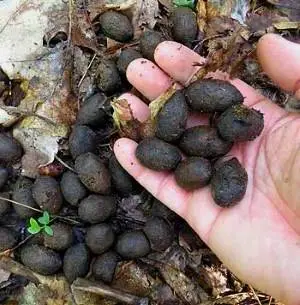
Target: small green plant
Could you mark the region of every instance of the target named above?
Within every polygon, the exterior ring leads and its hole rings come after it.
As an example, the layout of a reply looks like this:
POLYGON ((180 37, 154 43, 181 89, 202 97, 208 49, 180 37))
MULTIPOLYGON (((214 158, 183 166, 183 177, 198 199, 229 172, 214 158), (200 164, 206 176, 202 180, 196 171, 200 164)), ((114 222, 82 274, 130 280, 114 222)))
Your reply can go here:
POLYGON ((36 220, 35 218, 31 217, 30 220, 30 225, 27 229, 28 232, 33 235, 43 231, 50 236, 53 236, 53 231, 51 227, 49 226, 50 222, 50 216, 48 212, 44 210, 43 215, 36 220))
POLYGON ((188 7, 192 9, 196 8, 195 7, 195 1, 193 0, 173 0, 173 4, 177 7, 188 7))

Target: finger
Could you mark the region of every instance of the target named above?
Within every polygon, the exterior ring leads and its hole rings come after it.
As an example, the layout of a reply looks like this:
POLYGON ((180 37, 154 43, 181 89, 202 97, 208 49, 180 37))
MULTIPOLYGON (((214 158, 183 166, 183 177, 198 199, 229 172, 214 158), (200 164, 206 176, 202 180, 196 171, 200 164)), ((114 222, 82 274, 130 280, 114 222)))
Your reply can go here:
POLYGON ((164 41, 158 45, 156 49, 154 54, 155 60, 159 67, 163 70, 168 74, 175 80, 179 82, 184 85, 189 82, 192 76, 200 69, 200 65, 204 63, 205 59, 190 49, 183 45, 179 43, 172 41, 164 41))
POLYGON ((141 122, 145 122, 150 116, 150 110, 148 106, 139 98, 136 96, 130 93, 124 93, 118 98, 119 100, 124 99, 126 99, 130 106, 133 114, 134 118, 138 119, 141 122))
POLYGON ((163 93, 172 85, 172 81, 170 77, 153 63, 148 60, 143 58, 139 58, 131 62, 128 67, 126 73, 129 82, 140 92, 147 98, 151 101, 155 99, 163 93))
POLYGON ((258 44, 257 48, 257 52, 259 60, 264 70, 273 81, 285 90, 296 93, 297 91, 297 97, 300 98, 300 45, 289 41, 285 39, 278 35, 272 34, 267 34, 261 38, 258 44))

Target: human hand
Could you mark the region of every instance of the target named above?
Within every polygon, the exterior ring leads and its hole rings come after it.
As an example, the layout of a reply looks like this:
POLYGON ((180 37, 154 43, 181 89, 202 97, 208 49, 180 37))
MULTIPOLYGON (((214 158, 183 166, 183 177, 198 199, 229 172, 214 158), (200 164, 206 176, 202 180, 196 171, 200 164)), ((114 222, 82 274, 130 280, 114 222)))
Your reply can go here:
MULTIPOLYGON (((249 180, 246 195, 240 203, 229 209, 221 208, 214 203, 208 186, 192 192, 183 191, 176 183, 173 174, 153 171, 142 166, 135 156, 136 143, 128 139, 120 139, 115 143, 114 150, 117 157, 122 166, 142 185, 157 198, 186 220, 202 239, 231 271, 242 280, 288 304, 300 304, 300 197, 299 193, 300 177, 300 115, 287 113, 281 108, 268 100, 242 81, 235 79, 230 82, 237 87, 245 97, 245 104, 264 112, 265 124, 263 132, 258 138, 251 142, 236 144, 229 154, 237 157, 247 170, 249 180)), ((168 41, 160 44, 156 49, 155 58, 157 65, 143 59, 138 59, 131 63, 127 70, 127 77, 132 85, 151 101, 164 92, 171 84, 171 78, 184 85, 198 69, 192 63, 205 61, 198 54, 177 43, 168 41)), ((258 45, 258 55, 265 72, 283 89, 295 92, 300 100, 300 45, 289 42, 276 35, 268 34, 261 39, 258 45)), ((131 105, 134 115, 143 122, 149 115, 149 109, 138 97, 125 93, 121 98, 126 98, 131 105)), ((193 116, 188 121, 189 126, 203 123, 203 115, 193 116)))

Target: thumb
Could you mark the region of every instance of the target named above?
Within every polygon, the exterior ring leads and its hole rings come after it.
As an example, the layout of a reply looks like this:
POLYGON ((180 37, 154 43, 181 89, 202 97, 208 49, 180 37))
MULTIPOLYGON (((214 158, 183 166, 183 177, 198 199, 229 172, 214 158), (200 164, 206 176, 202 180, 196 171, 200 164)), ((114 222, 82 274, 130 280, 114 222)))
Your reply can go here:
POLYGON ((273 81, 284 90, 294 93, 299 100, 300 98, 300 44, 294 43, 287 40, 278 35, 274 34, 265 34, 259 41, 257 48, 257 52, 259 60, 264 70, 273 81))

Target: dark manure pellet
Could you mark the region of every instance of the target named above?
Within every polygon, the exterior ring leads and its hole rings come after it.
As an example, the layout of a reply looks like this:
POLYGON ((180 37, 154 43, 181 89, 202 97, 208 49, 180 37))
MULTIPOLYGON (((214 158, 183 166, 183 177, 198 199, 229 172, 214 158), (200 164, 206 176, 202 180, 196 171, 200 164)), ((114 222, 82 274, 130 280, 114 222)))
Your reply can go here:
POLYGON ((39 208, 34 199, 33 196, 32 192, 33 182, 28 178, 20 176, 16 182, 14 186, 12 197, 13 200, 24 205, 30 207, 28 208, 24 207, 14 203, 13 205, 14 209, 20 218, 24 219, 29 218, 35 216, 38 212, 29 208, 33 208, 37 209, 39 208))
POLYGON ((63 260, 63 267, 64 275, 71 284, 76 278, 81 277, 85 277, 87 274, 89 270, 90 260, 90 254, 88 249, 85 245, 84 243, 79 243, 69 248, 65 253, 63 260))
POLYGON ((13 248, 16 245, 17 241, 16 234, 12 231, 9 229, 4 227, 0 227, 0 252, 13 248))
POLYGON ((137 51, 136 50, 131 48, 127 48, 127 49, 122 50, 120 54, 117 62, 117 66, 120 73, 124 76, 126 75, 126 71, 129 64, 134 60, 140 58, 142 58, 142 54, 137 51))
POLYGON ((197 126, 186 129, 181 138, 179 144, 179 146, 183 152, 190 156, 197 156, 211 159, 227 154, 233 146, 233 143, 225 140, 219 136, 216 128, 202 125, 203 126, 197 126))
POLYGON ((121 86, 121 80, 119 72, 116 65, 114 61, 110 60, 102 60, 99 64, 97 71, 96 78, 96 83, 99 89, 109 94, 111 94, 119 90, 121 86))
MULTIPOLYGON (((6 201, 7 200, 0 199, 0 217, 4 215, 10 210, 11 204, 10 202, 6 201)), ((0 192, 0 196, 7 199, 10 199, 10 194, 7 192, 2 192, 1 194, 0 192)))
POLYGON ((120 235, 118 238, 116 246, 116 251, 123 257, 127 259, 132 259, 142 257, 147 255, 150 251, 150 244, 147 238, 143 232, 138 230, 136 231, 126 232, 120 235))
POLYGON ((177 184, 181 187, 188 190, 194 190, 206 186, 209 182, 211 178, 212 174, 212 169, 211 162, 207 159, 200 157, 190 157, 180 162, 174 173, 177 184))
POLYGON ((175 168, 181 160, 181 152, 177 147, 172 145, 157 138, 146 138, 139 143, 136 150, 136 156, 139 161, 145 166, 151 169, 158 171, 171 170, 175 168))
POLYGON ((5 185, 8 179, 8 172, 7 168, 6 168, 2 166, 0 166, 0 189, 5 185))
POLYGON ((124 195, 132 193, 136 185, 135 181, 134 180, 128 173, 120 164, 115 156, 114 155, 110 158, 109 163, 109 168, 112 179, 112 182, 114 186, 117 191, 118 192, 124 195))
POLYGON ((164 141, 171 142, 175 141, 179 139, 183 133, 185 129, 188 116, 188 109, 184 95, 181 91, 177 91, 165 104, 160 111, 157 117, 156 126, 156 136, 164 141))
POLYGON ((111 283, 113 279, 115 272, 119 257, 116 252, 110 251, 109 251, 98 256, 95 260, 92 266, 92 273, 94 277, 96 280, 100 280, 106 283, 111 283))
POLYGON ((47 211, 51 214, 55 214, 59 212, 62 206, 63 202, 62 194, 60 188, 59 184, 53 177, 47 176, 39 176, 35 181, 32 188, 32 194, 35 201, 42 210, 47 211))
POLYGON ((211 79, 204 79, 195 81, 186 88, 185 93, 188 103, 192 109, 192 110, 197 111, 209 113, 220 112, 224 111, 231 106, 243 103, 244 98, 238 89, 227 81, 211 79))
POLYGON ((212 196, 216 204, 222 207, 230 207, 236 204, 243 199, 246 192, 248 180, 248 176, 246 171, 240 163, 237 158, 233 158, 227 161, 218 161, 215 167, 213 175, 211 181, 211 190, 212 196))
POLYGON ((69 140, 69 146, 70 152, 73 158, 74 159, 80 155, 84 153, 90 152, 94 152, 96 149, 96 135, 89 127, 81 125, 76 125, 73 129, 70 135, 69 140))
POLYGON ((82 183, 92 192, 103 194, 109 194, 111 187, 111 176, 108 169, 106 167, 101 161, 99 157, 92 153, 86 153, 76 158, 75 164, 75 168, 77 172, 82 183))
POLYGON ((217 121, 217 127, 218 131, 222 138, 228 141, 238 142, 241 141, 249 141, 253 140, 260 135, 264 127, 264 117, 262 113, 257 110, 248 107, 244 105, 237 105, 227 109, 226 111, 221 114, 217 121))
POLYGON ((155 50, 159 43, 160 43, 166 40, 160 32, 149 30, 145 30, 142 34, 140 38, 140 42, 139 43, 140 49, 144 57, 154 62, 154 54, 155 50))
POLYGON ((60 184, 61 189, 63 196, 68 203, 74 206, 78 206, 79 202, 84 198, 85 198, 87 194, 87 190, 80 180, 77 174, 74 173, 70 171, 68 171, 63 174, 60 184))
POLYGON ((91 96, 84 101, 79 110, 76 123, 80 125, 88 125, 94 127, 102 126, 102 125, 106 123, 107 119, 106 107, 108 110, 107 102, 107 98, 105 94, 101 93, 96 93, 91 96))
POLYGON ((81 201, 78 208, 78 215, 83 221, 88 222, 93 224, 102 222, 106 220, 115 214, 117 206, 116 200, 114 197, 110 196, 95 195, 91 195, 81 201))
POLYGON ((53 231, 53 236, 51 236, 47 234, 45 234, 44 239, 44 245, 47 247, 57 251, 62 251, 67 249, 72 245, 74 238, 72 230, 72 227, 66 224, 60 223, 56 223, 51 225, 51 227, 53 231))
POLYGON ((107 224, 103 223, 101 224, 93 225, 87 229, 86 238, 85 240, 87 245, 91 251, 95 254, 102 254, 102 253, 107 251, 113 244, 115 239, 115 235, 111 226, 107 224))
POLYGON ((151 248, 155 251, 164 251, 172 244, 174 237, 173 230, 169 223, 163 218, 161 217, 153 217, 147 221, 143 230, 145 233, 147 237, 150 242, 151 248))
POLYGON ((28 267, 32 270, 43 275, 52 275, 58 272, 62 265, 62 261, 59 254, 53 250, 37 244, 31 245, 25 245, 21 250, 21 260, 24 265, 28 267))
POLYGON ((173 13, 171 17, 172 29, 172 34, 174 38, 176 41, 184 44, 189 47, 191 47, 192 42, 196 39, 198 30, 196 16, 195 12, 192 9, 184 7, 177 7, 179 8, 175 8, 173 13))
POLYGON ((99 19, 102 31, 108 37, 120 42, 126 42, 132 39, 133 37, 133 27, 128 17, 118 12, 114 11, 107 11, 101 15, 99 19))
POLYGON ((22 154, 22 148, 20 144, 14 138, 9 135, 4 133, 0 133, 0 161, 8 164, 13 163, 17 161, 21 158, 22 154))

